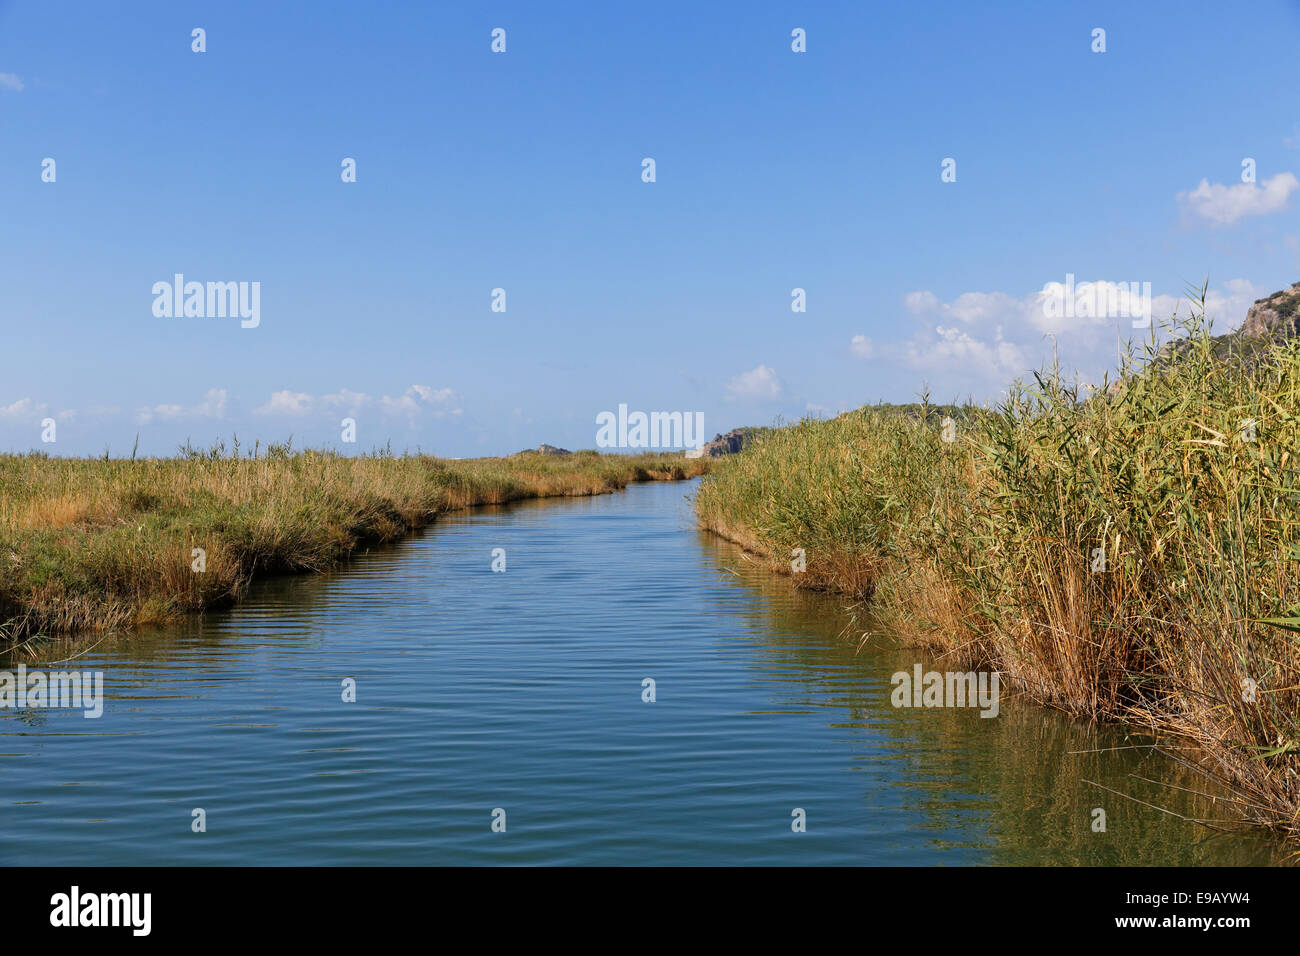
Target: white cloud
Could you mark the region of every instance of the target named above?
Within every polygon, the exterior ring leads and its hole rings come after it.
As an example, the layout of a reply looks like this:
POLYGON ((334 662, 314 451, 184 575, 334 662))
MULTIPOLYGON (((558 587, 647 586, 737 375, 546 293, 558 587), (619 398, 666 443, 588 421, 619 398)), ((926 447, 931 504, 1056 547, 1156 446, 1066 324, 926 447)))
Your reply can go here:
MULTIPOLYGON (((876 342, 859 333, 849 343, 851 355, 866 359, 885 359, 917 372, 935 375, 946 396, 969 395, 992 398, 1018 377, 1051 362, 1055 351, 1067 376, 1077 372, 1089 381, 1100 381, 1103 372, 1116 366, 1118 337, 1146 340, 1147 331, 1132 328, 1132 322, 1147 302, 1145 284, 1136 292, 1136 283, 1103 281, 1074 283, 1076 306, 1090 298, 1103 306, 1099 313, 1065 316, 1059 307, 1065 301, 1065 284, 1048 282, 1041 291, 1024 294, 968 292, 946 302, 927 290, 904 295, 903 304, 915 324, 914 334, 895 342, 876 342), (1123 307, 1128 314, 1118 317, 1116 307, 1123 307), (1049 300, 1054 300, 1057 309, 1048 309, 1049 300)), ((1207 292, 1206 311, 1215 321, 1214 332, 1223 333, 1239 326, 1250 306, 1262 293, 1246 279, 1233 279, 1207 292)), ((1150 313, 1157 327, 1175 315, 1186 318, 1191 310, 1185 297, 1153 294, 1149 299, 1150 313)))
POLYGON ((24 84, 20 77, 15 74, 7 73, 0 73, 0 91, 13 92, 21 92, 24 88, 24 84))
POLYGON ((463 415, 455 394, 451 388, 434 389, 428 385, 411 385, 402 395, 396 397, 385 395, 376 399, 366 394, 344 389, 320 396, 284 390, 273 393, 267 403, 254 410, 259 415, 299 416, 313 414, 355 414, 366 408, 376 406, 385 414, 402 414, 412 417, 423 413, 438 418, 463 415))
POLYGON ((1300 186, 1300 180, 1291 172, 1282 172, 1260 183, 1240 183, 1230 186, 1211 184, 1204 178, 1194 190, 1177 193, 1177 201, 1187 211, 1217 224, 1226 225, 1248 216, 1266 215, 1286 208, 1290 194, 1300 186))
POLYGON ((321 396, 320 401, 321 406, 334 412, 355 414, 372 404, 373 400, 369 395, 352 391, 347 389, 340 389, 337 393, 321 396))
POLYGON ((1024 373, 1030 364, 1024 351, 1015 343, 1004 340, 999 326, 992 341, 978 339, 964 330, 955 327, 935 326, 935 337, 927 339, 915 338, 908 344, 905 354, 907 362, 915 368, 936 370, 977 369, 986 377, 991 376, 1000 382, 1024 373))
POLYGON ((739 374, 731 379, 726 388, 727 400, 748 399, 769 400, 779 398, 783 391, 783 384, 773 369, 761 364, 755 368, 739 374))
POLYGON ((381 407, 388 413, 402 413, 413 416, 421 412, 426 412, 437 418, 460 415, 464 412, 456 405, 454 393, 450 388, 438 389, 422 385, 411 385, 402 396, 395 398, 385 395, 380 401, 381 407))
POLYGON ((436 390, 428 386, 416 385, 412 385, 410 390, 416 393, 422 401, 433 403, 441 403, 449 400, 453 397, 453 393, 451 389, 447 388, 436 390))
POLYGON ((1042 312, 1037 294, 1018 298, 999 292, 990 293, 974 292, 963 293, 949 303, 941 302, 931 291, 912 292, 904 297, 904 305, 918 321, 929 327, 937 318, 947 322, 957 322, 966 328, 992 324, 1000 328, 1001 323, 1034 322, 1034 316, 1042 312))
POLYGON ((220 418, 224 416, 228 397, 226 389, 211 389, 206 392, 203 400, 194 406, 186 406, 178 404, 158 404, 151 407, 140 408, 136 414, 136 421, 140 424, 148 424, 156 420, 165 421, 172 421, 195 418, 220 418))
POLYGON ((255 414, 294 415, 306 414, 311 410, 314 400, 312 396, 306 393, 297 393, 290 390, 284 390, 272 393, 267 403, 255 409, 255 414))
POLYGON ((32 419, 47 407, 43 405, 38 405, 28 396, 18 400, 7 406, 0 406, 0 419, 12 421, 23 421, 32 419))

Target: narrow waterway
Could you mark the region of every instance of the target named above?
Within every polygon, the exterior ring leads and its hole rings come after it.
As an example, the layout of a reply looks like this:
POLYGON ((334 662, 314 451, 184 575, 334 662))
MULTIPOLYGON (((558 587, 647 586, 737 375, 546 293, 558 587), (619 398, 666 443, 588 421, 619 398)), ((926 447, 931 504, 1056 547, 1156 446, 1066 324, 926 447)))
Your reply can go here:
POLYGON ((860 648, 842 635, 849 619, 842 599, 793 591, 787 582, 754 567, 735 547, 696 531, 688 500, 695 484, 651 483, 601 497, 530 502, 447 517, 418 537, 365 554, 333 574, 262 581, 237 608, 98 645, 67 667, 103 672, 106 699, 100 719, 65 710, 0 710, 0 864, 1259 864, 1285 861, 1286 851, 1265 836, 1217 834, 1092 786, 1087 779, 1187 816, 1222 817, 1225 811, 1173 787, 1204 789, 1204 784, 1144 748, 1120 729, 1089 726, 1003 696, 997 718, 983 719, 975 709, 893 708, 890 675, 926 661, 877 633, 860 648), (505 572, 490 569, 496 548, 505 549, 505 572), (344 702, 344 679, 354 678, 356 702, 344 702), (1097 807, 1107 815, 1105 832, 1092 829, 1097 807), (806 832, 793 832, 796 809, 806 815, 806 832), (654 680, 654 702, 642 700, 646 678, 654 680), (504 810, 505 832, 492 830, 497 808, 504 810), (194 832, 195 809, 202 809, 206 832, 194 832))

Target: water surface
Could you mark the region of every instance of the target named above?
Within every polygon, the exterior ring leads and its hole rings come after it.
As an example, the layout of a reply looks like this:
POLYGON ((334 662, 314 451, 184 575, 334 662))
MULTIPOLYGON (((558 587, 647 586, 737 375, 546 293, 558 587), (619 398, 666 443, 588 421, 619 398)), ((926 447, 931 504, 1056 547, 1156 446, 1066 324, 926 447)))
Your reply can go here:
POLYGON ((240 607, 97 645, 74 665, 104 672, 107 700, 100 720, 65 711, 0 711, 0 864, 1246 864, 1284 861, 1276 842, 1254 835, 1219 835, 1083 783, 1089 779, 1187 816, 1223 816, 1206 801, 1171 788, 1205 786, 1147 750, 1112 750, 1144 742, 1004 698, 997 719, 981 719, 975 710, 893 709, 889 676, 923 659, 876 634, 861 647, 846 639, 844 599, 793 591, 785 580, 757 569, 735 547, 694 530, 686 484, 656 483, 601 497, 531 502, 450 516, 420 536, 363 555, 333 574, 262 581, 240 607), (506 549, 507 571, 491 572, 494 548, 506 549), (1106 810, 1106 833, 1092 832, 1092 809, 1106 810), (342 702, 343 679, 356 679, 356 703, 342 702), (206 833, 191 832, 193 809, 206 811, 206 833), (506 832, 491 831, 493 809, 505 809, 506 832), (806 812, 807 832, 791 832, 794 809, 806 812), (656 702, 642 702, 644 678, 655 680, 656 702))

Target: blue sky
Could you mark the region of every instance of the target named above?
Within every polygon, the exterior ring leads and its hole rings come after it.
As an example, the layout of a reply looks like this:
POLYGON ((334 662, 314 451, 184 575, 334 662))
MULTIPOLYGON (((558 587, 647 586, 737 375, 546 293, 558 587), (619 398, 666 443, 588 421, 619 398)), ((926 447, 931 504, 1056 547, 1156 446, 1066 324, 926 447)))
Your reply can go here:
POLYGON ((1250 302, 1300 279, 1300 86, 1294 81, 1300 3, 1266 0, 1241 9, 1214 4, 518 3, 69 3, 0 1, 0 449, 90 453, 170 453, 185 439, 284 440, 345 450, 382 445, 460 456, 508 453, 541 443, 593 448, 597 413, 613 409, 702 411, 708 433, 882 401, 910 401, 926 382, 937 400, 992 397, 1059 345, 1066 363, 1095 378, 1114 356, 1124 317, 1048 328, 1035 296, 1050 281, 1151 282, 1157 319, 1190 282, 1209 277, 1218 328, 1239 324, 1250 302), (152 284, 178 273, 190 280, 260 282, 260 322, 154 316, 152 284), (341 418, 357 419, 357 445, 340 443, 341 418), (340 181, 343 158, 357 160, 357 183, 340 181), (42 419, 57 421, 57 442, 42 444, 42 419), (806 289, 807 312, 791 312, 793 288, 806 289), (506 312, 490 311, 492 289, 506 289, 506 312), (207 52, 191 51, 193 28, 206 29, 207 52), (807 53, 792 52, 792 29, 806 30, 807 53), (956 159, 956 182, 941 182, 941 161, 956 159), (490 51, 495 27, 506 29, 506 53, 490 51), (642 182, 642 158, 656 160, 656 182, 642 182), (1245 157, 1255 160, 1257 182, 1241 182, 1245 157), (42 182, 44 158, 56 160, 56 181, 42 182), (1091 51, 1096 27, 1106 30, 1106 52, 1091 51))

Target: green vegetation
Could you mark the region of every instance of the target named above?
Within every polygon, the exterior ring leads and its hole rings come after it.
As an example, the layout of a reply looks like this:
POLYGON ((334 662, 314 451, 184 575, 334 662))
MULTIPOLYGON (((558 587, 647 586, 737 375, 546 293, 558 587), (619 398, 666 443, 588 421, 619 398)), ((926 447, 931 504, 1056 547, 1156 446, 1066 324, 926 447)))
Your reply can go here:
POLYGON ((947 442, 938 412, 924 403, 916 413, 869 407, 826 421, 809 420, 769 434, 744 454, 719 461, 696 497, 700 523, 761 556, 774 569, 791 572, 792 549, 805 548, 807 566, 795 583, 870 598, 873 613, 901 637, 965 667, 996 668, 1020 694, 1079 716, 1126 719, 1189 747, 1186 759, 1239 794, 1226 816, 1300 836, 1300 422, 1300 341, 1273 342, 1251 362, 1220 360, 1205 322, 1202 297, 1182 348, 1127 357, 1118 382, 1088 392, 1066 382, 1055 368, 1017 385, 996 409, 966 408, 947 442))
POLYGON ((129 460, 52 458, 40 453, 0 456, 0 636, 13 642, 33 634, 112 629, 154 622, 236 600, 257 574, 323 570, 339 563, 363 543, 392 541, 454 509, 538 497, 595 495, 615 491, 634 481, 684 479, 704 472, 709 463, 668 455, 602 455, 592 451, 560 456, 527 453, 508 458, 460 460, 378 454, 356 459, 318 451, 293 452, 286 444, 241 457, 237 443, 229 455, 222 444, 203 451, 186 447, 182 458, 129 460), (194 572, 194 548, 204 551, 204 572, 194 572))

